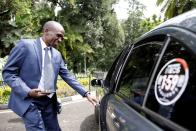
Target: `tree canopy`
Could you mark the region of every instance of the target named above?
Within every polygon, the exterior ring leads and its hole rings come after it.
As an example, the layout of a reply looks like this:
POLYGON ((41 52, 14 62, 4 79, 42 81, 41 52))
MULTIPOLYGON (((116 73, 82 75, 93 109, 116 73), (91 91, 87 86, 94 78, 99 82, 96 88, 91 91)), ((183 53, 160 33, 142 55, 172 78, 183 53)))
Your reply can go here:
MULTIPOLYGON (((139 36, 153 28, 162 22, 161 18, 155 15, 151 18, 144 18, 143 14, 144 6, 137 0, 128 0, 129 4, 129 14, 128 19, 122 21, 118 20, 113 5, 119 1, 117 0, 0 0, 0 56, 3 57, 9 54, 10 51, 19 39, 24 38, 36 38, 41 36, 42 30, 42 25, 49 20, 54 20, 60 22, 63 26, 65 30, 65 34, 63 42, 59 44, 58 48, 69 67, 74 72, 85 72, 85 67, 87 67, 89 71, 96 69, 97 70, 108 70, 117 55, 126 44, 132 44, 139 36)), ((166 10, 166 17, 169 18, 195 7, 195 1, 187 0, 170 0, 172 1, 164 0, 157 0, 157 5, 161 6, 163 5, 163 11, 166 10), (164 5, 164 2, 168 3, 164 5)))
POLYGON ((157 0, 156 4, 158 5, 156 6, 160 6, 162 7, 161 11, 164 12, 166 18, 171 18, 178 15, 190 10, 195 8, 196 6, 196 1, 194 0, 157 0))

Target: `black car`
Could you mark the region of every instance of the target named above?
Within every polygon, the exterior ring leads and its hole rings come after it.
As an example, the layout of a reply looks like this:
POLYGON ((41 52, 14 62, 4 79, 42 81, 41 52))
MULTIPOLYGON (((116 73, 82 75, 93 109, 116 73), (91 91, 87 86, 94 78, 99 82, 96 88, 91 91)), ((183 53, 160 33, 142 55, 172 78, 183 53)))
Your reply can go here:
POLYGON ((184 14, 180 15, 165 22, 156 28, 140 37, 139 40, 123 49, 113 64, 104 81, 99 79, 91 81, 92 85, 99 85, 103 87, 105 93, 95 111, 96 116, 98 112, 100 129, 103 131, 160 131, 171 131, 191 130, 196 131, 196 10, 193 10, 184 14))

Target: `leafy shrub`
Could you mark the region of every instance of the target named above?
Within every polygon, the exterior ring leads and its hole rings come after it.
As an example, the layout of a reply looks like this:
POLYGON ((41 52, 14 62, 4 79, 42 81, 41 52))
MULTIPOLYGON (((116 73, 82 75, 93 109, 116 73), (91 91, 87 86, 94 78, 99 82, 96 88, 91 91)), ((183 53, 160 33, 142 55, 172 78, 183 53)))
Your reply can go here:
POLYGON ((0 104, 3 104, 8 103, 8 100, 11 92, 11 88, 10 87, 6 85, 7 86, 0 87, 0 104))
MULTIPOLYGON (((57 88, 58 86, 57 92, 57 96, 60 97, 72 96, 77 94, 77 92, 70 87, 67 83, 60 79, 60 80, 57 81, 57 88)), ((11 92, 11 88, 7 85, 6 86, 0 87, 0 104, 3 104, 8 103, 8 100, 11 92)), ((86 88, 87 91, 89 88, 89 77, 80 77, 77 79, 79 82, 80 83, 86 88)))
POLYGON ((77 77, 78 82, 84 86, 84 87, 88 87, 89 85, 89 77, 79 77, 78 79, 77 77))
POLYGON ((58 87, 57 92, 57 96, 60 97, 71 96, 76 94, 76 90, 75 92, 66 82, 63 81, 65 80, 58 80, 57 83, 57 89, 58 87))
MULTIPOLYGON (((60 97, 68 96, 72 96, 78 93, 70 87, 67 83, 60 79, 60 80, 57 81, 57 89, 58 87, 57 92, 57 96, 60 97)), ((80 84, 84 86, 87 91, 89 88, 89 77, 78 77, 77 80, 80 84)))

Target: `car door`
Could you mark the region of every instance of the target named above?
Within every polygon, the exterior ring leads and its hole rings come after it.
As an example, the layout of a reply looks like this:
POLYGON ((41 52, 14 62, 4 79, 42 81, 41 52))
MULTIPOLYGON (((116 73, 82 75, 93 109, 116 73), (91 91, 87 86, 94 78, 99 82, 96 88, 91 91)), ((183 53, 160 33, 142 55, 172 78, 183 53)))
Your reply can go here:
POLYGON ((149 79, 153 70, 155 64, 158 59, 160 53, 166 36, 155 36, 137 43, 129 53, 126 59, 123 64, 122 70, 118 76, 118 81, 115 86, 115 91, 109 94, 108 96, 106 114, 106 123, 108 131, 117 131, 121 130, 138 131, 146 130, 145 131, 161 130, 161 129, 149 121, 139 113, 141 112, 138 109, 142 108, 142 105, 149 79))

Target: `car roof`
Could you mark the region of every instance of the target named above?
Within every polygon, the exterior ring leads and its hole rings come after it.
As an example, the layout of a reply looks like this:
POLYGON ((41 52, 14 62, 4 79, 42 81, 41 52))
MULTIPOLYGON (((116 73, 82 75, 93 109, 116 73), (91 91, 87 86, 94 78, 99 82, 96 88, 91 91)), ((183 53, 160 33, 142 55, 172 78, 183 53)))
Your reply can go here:
POLYGON ((155 30, 159 28, 171 26, 175 26, 187 29, 195 33, 196 33, 196 9, 194 9, 192 10, 177 16, 166 21, 161 24, 155 28, 155 30))

